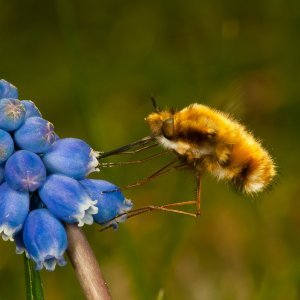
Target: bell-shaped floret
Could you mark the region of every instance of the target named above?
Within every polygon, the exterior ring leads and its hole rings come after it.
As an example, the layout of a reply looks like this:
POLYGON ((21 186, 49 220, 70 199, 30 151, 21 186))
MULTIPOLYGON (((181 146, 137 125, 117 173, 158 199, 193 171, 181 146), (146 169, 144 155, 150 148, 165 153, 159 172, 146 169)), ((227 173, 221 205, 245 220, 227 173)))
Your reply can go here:
POLYGON ((25 114, 25 119, 27 119, 31 117, 42 117, 42 115, 38 108, 36 106, 33 101, 29 100, 21 100, 21 102, 24 106, 26 111, 25 114))
POLYGON ((14 142, 10 134, 7 132, 1 129, 0 130, 0 164, 6 161, 11 155, 14 151, 14 142))
POLYGON ((8 131, 13 131, 20 127, 24 121, 25 119, 25 108, 23 104, 19 100, 15 99, 7 98, 5 98, 0 100, 0 128, 5 130, 8 131))
MULTIPOLYGON (((41 270, 44 266, 47 271, 54 271, 56 264, 63 267, 66 263, 63 256, 67 248, 67 235, 63 225, 46 209, 36 209, 29 214, 26 220, 23 231, 23 240, 25 247, 27 256, 36 262, 36 270, 41 270)), ((19 250, 23 248, 18 244, 19 250)))
POLYGON ((14 137, 16 144, 22 149, 31 151, 37 153, 43 153, 47 151, 54 142, 56 138, 55 136, 53 124, 39 117, 33 117, 26 119, 22 126, 15 132, 14 137))
POLYGON ((48 209, 59 219, 69 223, 78 223, 78 226, 82 226, 85 224, 93 224, 93 219, 92 215, 97 213, 98 209, 96 206, 97 200, 93 200, 78 181, 72 178, 63 175, 53 174, 48 176, 46 181, 43 186, 39 190, 39 196, 48 209))
POLYGON ((16 87, 7 81, 3 79, 1 79, 0 82, 0 99, 5 98, 14 98, 14 99, 18 98, 18 91, 16 87))
POLYGON ((0 234, 4 240, 14 240, 14 235, 18 233, 22 228, 26 218, 29 212, 29 192, 19 192, 11 188, 8 184, 4 182, 0 186, 0 234))
POLYGON ((38 155, 32 152, 25 150, 19 150, 14 153, 7 161, 5 165, 5 169, 4 173, 5 179, 9 186, 19 191, 30 191, 32 192, 39 188, 46 180, 46 170, 42 161, 38 155))
POLYGON ((98 213, 93 216, 95 222, 102 225, 112 225, 115 229, 118 223, 126 220, 127 216, 126 212, 128 212, 132 207, 132 202, 128 199, 126 199, 117 186, 107 181, 101 180, 85 179, 80 181, 92 199, 98 200, 96 205, 98 208, 98 213))
POLYGON ((79 139, 73 138, 66 138, 57 140, 43 156, 43 161, 46 167, 48 172, 53 173, 58 173, 72 177, 76 179, 83 179, 89 174, 94 171, 98 171, 97 167, 98 165, 97 156, 98 158, 98 152, 94 151, 87 143, 79 139))

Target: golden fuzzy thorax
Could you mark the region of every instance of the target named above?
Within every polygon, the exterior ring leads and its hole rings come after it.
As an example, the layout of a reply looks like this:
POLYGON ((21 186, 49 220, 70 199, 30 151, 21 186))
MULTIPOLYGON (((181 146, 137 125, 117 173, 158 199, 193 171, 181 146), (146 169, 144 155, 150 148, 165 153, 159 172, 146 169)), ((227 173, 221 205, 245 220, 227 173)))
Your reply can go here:
POLYGON ((151 113, 146 119, 152 133, 163 147, 176 153, 184 161, 198 172, 202 172, 207 171, 219 179, 224 179, 229 180, 239 189, 247 193, 253 193, 258 192, 266 188, 276 174, 274 163, 272 159, 268 153, 246 128, 228 115, 224 113, 200 104, 193 104, 173 114, 167 111, 151 113), (174 127, 173 137, 169 138, 164 137, 163 127, 164 121, 173 117, 174 127))

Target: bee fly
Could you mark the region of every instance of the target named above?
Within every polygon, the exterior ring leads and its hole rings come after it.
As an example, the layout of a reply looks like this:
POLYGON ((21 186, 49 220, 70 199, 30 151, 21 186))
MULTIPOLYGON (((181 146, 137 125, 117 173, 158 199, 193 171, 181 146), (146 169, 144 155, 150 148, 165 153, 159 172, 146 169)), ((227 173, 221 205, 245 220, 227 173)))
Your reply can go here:
POLYGON ((244 126, 227 114, 198 103, 192 104, 177 112, 167 110, 159 111, 154 99, 152 99, 156 111, 149 114, 145 119, 150 128, 151 135, 140 140, 117 149, 101 154, 100 159, 112 155, 124 153, 132 154, 159 145, 167 150, 141 160, 130 161, 121 163, 100 163, 101 167, 143 162, 171 151, 176 155, 175 159, 150 176, 134 184, 123 188, 127 188, 143 184, 156 177, 175 169, 191 169, 197 177, 197 199, 193 201, 180 202, 159 206, 148 206, 132 211, 130 216, 152 210, 163 210, 197 217, 200 213, 201 175, 207 171, 219 180, 227 180, 240 191, 252 195, 267 188, 276 174, 275 165, 270 155, 244 126), (172 208, 190 204, 196 205, 196 212, 192 213, 172 208))

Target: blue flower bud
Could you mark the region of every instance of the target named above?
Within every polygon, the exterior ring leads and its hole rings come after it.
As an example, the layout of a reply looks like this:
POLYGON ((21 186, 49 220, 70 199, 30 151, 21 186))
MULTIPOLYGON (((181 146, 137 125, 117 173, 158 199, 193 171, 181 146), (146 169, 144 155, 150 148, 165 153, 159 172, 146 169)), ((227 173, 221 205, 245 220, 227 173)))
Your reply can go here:
POLYGON ((124 214, 132 208, 132 202, 124 197, 124 196, 118 188, 118 187, 111 183, 103 180, 86 179, 79 181, 83 186, 92 199, 98 200, 96 205, 98 208, 98 213, 93 216, 95 222, 102 225, 111 225, 116 229, 118 222, 124 222, 127 216, 128 215, 124 214), (114 218, 119 215, 122 214, 120 217, 114 218))
POLYGON ((17 88, 10 83, 3 79, 1 79, 0 82, 0 99, 5 98, 18 98, 18 92, 17 88))
POLYGON ((43 186, 39 190, 39 196, 48 209, 59 219, 69 223, 79 223, 78 226, 82 226, 85 224, 93 224, 93 219, 92 215, 97 213, 98 209, 95 205, 97 200, 93 201, 79 182, 72 178, 63 175, 53 174, 48 176, 46 181, 43 186))
POLYGON ((91 147, 85 142, 79 139, 71 138, 64 138, 56 141, 47 152, 43 155, 43 161, 46 167, 48 172, 53 173, 58 173, 66 175, 72 177, 76 179, 82 179, 92 172, 97 171, 98 161, 97 162, 98 153, 91 149, 91 147))
POLYGON ((25 192, 19 192, 11 188, 8 184, 4 182, 0 186, 0 233, 4 240, 14 240, 14 235, 21 230, 25 221, 27 215, 29 211, 29 193, 25 192))
POLYGON ((5 179, 9 186, 19 191, 34 191, 40 187, 44 183, 46 179, 46 170, 44 166, 42 161, 38 155, 32 152, 25 150, 21 150, 15 152, 7 161, 5 165, 5 169, 4 173, 5 179))
POLYGON ((39 117, 32 117, 27 119, 26 119, 22 126, 15 132, 14 137, 16 144, 22 149, 28 150, 37 153, 43 153, 47 151, 53 143, 55 141, 55 137, 54 128, 53 124, 39 117))
POLYGON ((38 108, 36 106, 33 101, 29 100, 21 100, 21 102, 24 106, 26 111, 25 115, 25 119, 27 119, 31 117, 42 117, 42 115, 38 108))
POLYGON ((36 262, 36 269, 41 270, 44 266, 47 271, 54 271, 56 264, 63 267, 66 263, 63 256, 67 248, 67 234, 61 222, 54 217, 47 209, 36 209, 29 214, 26 220, 23 231, 23 238, 27 256, 36 262))
POLYGON ((7 132, 1 129, 0 130, 0 164, 6 161, 11 155, 14 151, 14 142, 10 134, 7 132))
POLYGON ((0 100, 0 128, 5 130, 7 131, 11 131, 15 130, 19 127, 21 126, 25 119, 25 109, 24 105, 20 101, 16 99, 5 98, 0 100))

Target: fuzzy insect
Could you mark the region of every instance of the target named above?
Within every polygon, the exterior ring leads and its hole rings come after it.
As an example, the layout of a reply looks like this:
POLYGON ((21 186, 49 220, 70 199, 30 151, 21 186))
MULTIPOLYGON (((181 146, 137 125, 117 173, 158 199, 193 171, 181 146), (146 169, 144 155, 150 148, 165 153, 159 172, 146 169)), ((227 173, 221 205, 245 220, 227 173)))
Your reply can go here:
MULTIPOLYGON (((201 175, 206 172, 210 173, 219 180, 225 180, 229 181, 239 190, 247 194, 252 195, 267 188, 276 174, 276 168, 273 160, 267 151, 263 148, 261 144, 244 126, 227 114, 204 105, 198 104, 193 104, 177 112, 169 110, 159 111, 154 101, 155 112, 149 114, 145 119, 149 126, 151 131, 151 135, 133 143, 103 154, 100 158, 115 154, 123 153, 135 147, 139 146, 140 148, 129 153, 135 153, 158 144, 165 149, 174 153, 178 158, 147 178, 127 187, 130 187, 143 184, 156 177, 167 172, 171 169, 189 168, 194 171, 197 177, 197 200, 193 201, 174 203, 161 206, 150 206, 143 208, 148 210, 157 209, 171 211, 197 216, 200 214, 200 203, 201 175), (186 205, 184 204, 196 204, 196 213, 193 214, 179 210, 175 210, 169 207, 176 206, 186 205)), ((128 162, 126 163, 138 163, 152 158, 158 155, 154 155, 143 160, 128 162)))
POLYGON ((147 122, 153 135, 161 146, 176 153, 179 159, 186 163, 189 167, 195 169, 196 173, 201 174, 206 171, 210 173, 218 179, 224 179, 229 181, 240 190, 248 194, 252 194, 263 190, 270 184, 276 173, 274 162, 269 154, 245 127, 228 115, 224 113, 200 104, 193 104, 175 113, 169 111, 155 112, 150 114, 146 119, 147 122))

